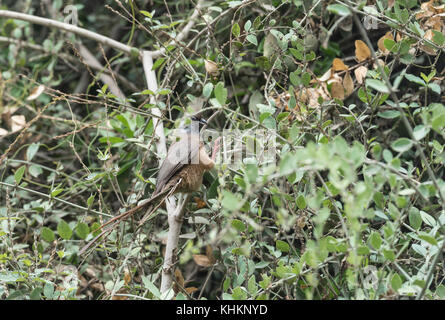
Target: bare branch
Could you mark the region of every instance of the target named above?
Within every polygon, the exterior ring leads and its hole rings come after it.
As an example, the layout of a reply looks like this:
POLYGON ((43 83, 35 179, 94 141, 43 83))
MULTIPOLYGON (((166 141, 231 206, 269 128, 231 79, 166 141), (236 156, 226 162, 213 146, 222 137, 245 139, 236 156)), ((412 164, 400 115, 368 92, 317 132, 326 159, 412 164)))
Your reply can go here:
POLYGON ((119 51, 123 51, 127 54, 131 54, 131 51, 137 50, 139 53, 139 49, 123 44, 115 40, 83 28, 78 27, 74 25, 50 19, 45 18, 22 13, 13 11, 5 10, 0 10, 0 17, 2 17, 21 20, 49 27, 53 27, 58 29, 76 34, 80 36, 85 37, 111 47, 119 51))

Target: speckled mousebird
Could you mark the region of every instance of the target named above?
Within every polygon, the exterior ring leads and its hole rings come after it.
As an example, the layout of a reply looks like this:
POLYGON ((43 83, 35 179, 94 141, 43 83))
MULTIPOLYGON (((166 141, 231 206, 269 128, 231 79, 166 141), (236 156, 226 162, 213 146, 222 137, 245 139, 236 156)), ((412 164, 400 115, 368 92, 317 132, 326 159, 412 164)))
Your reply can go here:
POLYGON ((194 116, 190 125, 179 131, 178 139, 170 147, 165 158, 160 167, 157 178, 155 190, 150 198, 137 206, 111 219, 101 226, 100 230, 114 222, 113 225, 103 231, 78 252, 80 256, 83 253, 95 242, 106 233, 112 230, 117 223, 129 217, 141 209, 148 208, 147 213, 141 220, 138 227, 140 227, 165 200, 167 197, 176 193, 190 193, 198 190, 202 184, 204 172, 213 168, 215 164, 214 160, 219 147, 219 140, 215 141, 212 157, 208 156, 203 143, 200 138, 199 132, 201 126, 207 124, 205 120, 199 117, 194 116), (159 200, 162 201, 153 209, 154 204, 159 200))

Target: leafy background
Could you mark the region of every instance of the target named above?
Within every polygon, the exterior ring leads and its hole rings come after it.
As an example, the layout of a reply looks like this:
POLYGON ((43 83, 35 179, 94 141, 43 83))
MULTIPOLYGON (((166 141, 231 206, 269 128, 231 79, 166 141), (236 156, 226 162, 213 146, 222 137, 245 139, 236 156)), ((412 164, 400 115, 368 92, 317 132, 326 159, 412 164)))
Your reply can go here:
POLYGON ((5 299, 406 299, 445 299, 443 259, 445 210, 444 147, 445 5, 443 1, 384 0, 376 1, 204 1, 194 27, 184 42, 167 45, 185 25, 198 3, 190 1, 27 1, 2 1, 1 8, 64 21, 63 8, 70 4, 77 8, 79 26, 144 50, 166 47, 168 52, 153 64, 160 88, 156 93, 146 90, 143 70, 139 58, 59 30, 18 20, 0 18, 0 160, 0 298, 5 299), (136 233, 134 221, 125 221, 86 256, 78 256, 79 249, 97 234, 96 228, 114 214, 150 196, 154 188, 159 158, 155 148, 151 107, 161 108, 167 137, 198 109, 211 120, 209 128, 220 131, 226 129, 240 135, 247 130, 267 130, 275 135, 277 164, 263 164, 249 158, 236 168, 220 161, 215 170, 206 174, 201 191, 193 195, 183 226, 175 271, 174 292, 159 292, 165 236, 168 227, 165 209, 136 233), (106 67, 96 68, 83 59, 76 44, 80 41, 106 67), (103 73, 114 77, 126 99, 114 95, 100 77, 103 73), (148 103, 149 96, 156 95, 156 105, 148 103))

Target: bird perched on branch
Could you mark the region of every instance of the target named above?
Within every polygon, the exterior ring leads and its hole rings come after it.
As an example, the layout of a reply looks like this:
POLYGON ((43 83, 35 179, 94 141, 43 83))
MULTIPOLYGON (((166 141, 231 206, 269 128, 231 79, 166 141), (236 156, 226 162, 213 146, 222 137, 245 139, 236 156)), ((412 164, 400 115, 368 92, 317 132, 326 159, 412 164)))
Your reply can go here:
POLYGON ((212 169, 215 164, 215 158, 219 148, 219 139, 216 140, 213 148, 212 157, 209 157, 205 149, 204 143, 201 141, 199 132, 202 125, 208 124, 204 119, 196 117, 191 117, 191 124, 180 131, 178 138, 170 147, 165 158, 160 167, 156 183, 156 187, 154 192, 150 198, 137 206, 111 219, 101 226, 102 232, 79 251, 79 255, 82 254, 101 237, 105 234, 112 231, 119 222, 131 216, 140 210, 148 208, 146 215, 141 219, 138 228, 161 206, 168 197, 176 193, 190 193, 198 190, 202 184, 204 172, 212 169), (112 225, 105 229, 103 228, 112 225))

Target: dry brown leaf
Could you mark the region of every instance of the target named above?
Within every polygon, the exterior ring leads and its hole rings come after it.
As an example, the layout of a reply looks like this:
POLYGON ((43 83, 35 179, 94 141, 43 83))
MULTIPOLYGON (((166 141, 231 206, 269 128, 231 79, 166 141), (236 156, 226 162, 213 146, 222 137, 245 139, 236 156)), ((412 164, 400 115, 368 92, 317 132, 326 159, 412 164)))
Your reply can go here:
POLYGON ((347 72, 344 77, 343 82, 343 86, 346 92, 346 97, 353 93, 354 89, 354 83, 352 77, 351 77, 349 72, 347 72))
POLYGON ((194 287, 188 287, 186 288, 185 289, 185 290, 189 295, 198 290, 198 288, 194 287))
POLYGON ((339 71, 348 70, 349 67, 348 66, 344 64, 342 60, 338 58, 334 58, 332 66, 332 70, 335 71, 339 71))
POLYGON ((218 66, 215 62, 208 60, 205 59, 204 62, 206 71, 210 74, 217 74, 218 72, 218 66))
MULTIPOLYGON (((119 295, 113 295, 111 299, 114 300, 127 300, 128 298, 127 296, 119 295)), ((124 294, 128 293, 128 291, 123 289, 122 289, 117 292, 119 294, 124 294)))
POLYGON ((206 248, 206 255, 209 259, 212 264, 216 263, 215 262, 215 260, 213 256, 213 250, 211 246, 212 245, 207 245, 206 248))
POLYGON ((373 67, 375 69, 379 68, 378 67, 379 64, 382 68, 385 66, 385 62, 381 59, 378 59, 374 62, 373 67))
POLYGON ((378 47, 381 52, 388 55, 389 51, 384 45, 384 40, 387 39, 394 40, 394 38, 391 31, 388 32, 378 40, 378 47))
POLYGON ((13 115, 15 116, 11 116, 10 121, 11 128, 11 132, 15 132, 22 129, 26 124, 26 121, 25 116, 21 115, 13 115))
POLYGON ((179 268, 176 268, 175 271, 175 277, 178 284, 182 287, 184 287, 184 283, 185 281, 183 276, 182 273, 179 268))
POLYGON ((421 19, 426 17, 430 17, 436 13, 436 11, 433 5, 434 4, 434 0, 430 0, 432 1, 425 2, 421 4, 421 9, 416 15, 416 19, 421 19))
POLYGON ((37 99, 43 92, 45 88, 44 85, 40 85, 36 87, 31 91, 31 92, 29 96, 28 96, 26 100, 29 101, 31 101, 37 99))
MULTIPOLYGON (((421 50, 430 55, 435 55, 437 54, 437 50, 427 45, 421 45, 419 46, 421 50)), ((423 38, 432 41, 434 33, 433 34, 432 30, 427 30, 424 35, 423 38)))
POLYGON ((198 209, 200 209, 206 207, 206 202, 204 201, 200 198, 199 197, 195 197, 194 200, 196 204, 198 209))
POLYGON ((344 88, 342 84, 337 82, 333 82, 331 86, 331 94, 332 98, 336 98, 342 100, 344 100, 345 96, 344 92, 344 88))
POLYGON ((368 70, 365 66, 361 66, 354 70, 354 72, 355 76, 358 83, 361 85, 366 77, 366 75, 368 70))
POLYGON ((195 254, 197 255, 193 255, 193 258, 196 264, 200 266, 207 267, 209 267, 213 265, 213 264, 209 258, 205 255, 195 254))
POLYGON ((368 46, 361 40, 356 40, 355 43, 355 54, 358 61, 361 62, 371 57, 371 52, 368 46))
POLYGON ((424 26, 435 30, 440 32, 442 29, 443 25, 441 17, 438 15, 435 16, 430 18, 425 21, 424 26))
POLYGON ((132 278, 131 275, 130 271, 127 268, 124 273, 124 284, 127 285, 130 283, 132 278))

